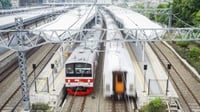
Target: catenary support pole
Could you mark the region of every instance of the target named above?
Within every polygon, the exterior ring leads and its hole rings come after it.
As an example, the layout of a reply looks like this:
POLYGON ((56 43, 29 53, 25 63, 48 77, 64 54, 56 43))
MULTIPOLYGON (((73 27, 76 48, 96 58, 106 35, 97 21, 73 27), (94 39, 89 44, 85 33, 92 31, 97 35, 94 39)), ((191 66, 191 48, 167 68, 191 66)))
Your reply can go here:
MULTIPOLYGON (((29 111, 30 109, 30 104, 29 91, 28 82, 26 66, 26 61, 25 52, 23 51, 18 51, 18 58, 19 66, 20 78, 21 82, 22 94, 22 100, 24 104, 24 109, 25 111, 29 111)), ((24 45, 23 46, 24 38, 23 33, 21 32, 23 29, 23 19, 21 18, 15 18, 16 30, 18 31, 16 35, 17 35, 18 48, 21 49, 23 49, 24 45)))
POLYGON ((172 6, 169 2, 170 7, 169 10, 168 14, 169 12, 169 19, 168 24, 168 28, 171 28, 172 24, 172 12, 173 14, 172 10, 172 6))

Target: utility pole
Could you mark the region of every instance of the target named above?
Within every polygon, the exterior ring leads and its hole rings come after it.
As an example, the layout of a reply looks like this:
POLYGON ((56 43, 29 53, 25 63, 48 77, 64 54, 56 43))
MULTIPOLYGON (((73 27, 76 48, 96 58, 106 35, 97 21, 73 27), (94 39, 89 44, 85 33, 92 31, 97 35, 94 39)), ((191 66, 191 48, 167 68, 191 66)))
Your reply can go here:
POLYGON ((144 40, 142 43, 142 60, 144 63, 145 59, 145 46, 146 42, 144 40))
POLYGON ((168 14, 169 15, 168 28, 171 28, 172 24, 172 4, 171 6, 169 2, 169 4, 170 6, 168 14))
MULTIPOLYGON (((26 61, 25 52, 23 51, 18 51, 18 55, 19 69, 21 83, 22 93, 22 100, 24 104, 24 107, 25 111, 29 111, 30 109, 30 105, 29 90, 28 82, 27 73, 26 61)), ((23 28, 23 20, 20 16, 20 18, 15 18, 15 21, 17 33, 16 36, 17 34, 17 38, 18 46, 16 46, 20 49, 23 49, 24 47, 24 37, 22 32, 23 28)))

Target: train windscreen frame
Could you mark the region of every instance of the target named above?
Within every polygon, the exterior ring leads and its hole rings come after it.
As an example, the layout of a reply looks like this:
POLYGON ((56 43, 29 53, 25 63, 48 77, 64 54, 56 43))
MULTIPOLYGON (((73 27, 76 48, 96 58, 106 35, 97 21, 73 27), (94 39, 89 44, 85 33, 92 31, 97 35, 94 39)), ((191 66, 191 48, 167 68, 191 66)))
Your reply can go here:
POLYGON ((65 65, 65 69, 66 77, 92 77, 92 65, 88 63, 70 63, 65 65))

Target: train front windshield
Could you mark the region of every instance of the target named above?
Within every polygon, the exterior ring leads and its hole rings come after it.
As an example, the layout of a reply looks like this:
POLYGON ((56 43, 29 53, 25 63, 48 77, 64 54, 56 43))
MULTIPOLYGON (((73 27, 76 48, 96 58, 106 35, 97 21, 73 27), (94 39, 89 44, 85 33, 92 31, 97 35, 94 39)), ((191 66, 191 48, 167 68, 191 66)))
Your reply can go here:
POLYGON ((73 63, 69 64, 66 64, 66 77, 92 77, 91 64, 81 63, 73 63))

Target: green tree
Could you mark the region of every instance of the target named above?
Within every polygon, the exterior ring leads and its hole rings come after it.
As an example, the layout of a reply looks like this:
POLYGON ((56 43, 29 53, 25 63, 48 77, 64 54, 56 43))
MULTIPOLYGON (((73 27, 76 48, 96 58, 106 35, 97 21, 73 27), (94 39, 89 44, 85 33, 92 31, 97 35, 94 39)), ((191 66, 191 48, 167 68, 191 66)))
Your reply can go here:
POLYGON ((199 20, 199 16, 198 12, 200 11, 200 1, 198 0, 174 0, 172 4, 173 8, 173 13, 177 18, 175 19, 173 21, 173 25, 179 27, 184 27, 188 26, 187 24, 191 25, 194 26, 198 26, 199 24, 199 22, 196 22, 199 20), (177 19, 178 18, 182 20, 184 21, 181 21, 177 19), (184 23, 188 23, 186 24, 184 23))
POLYGON ((192 21, 195 25, 195 26, 200 27, 200 9, 197 13, 196 11, 196 15, 195 13, 192 21))
MULTIPOLYGON (((157 16, 156 14, 155 21, 165 24, 168 24, 169 17, 168 14, 158 14, 157 16)), ((169 4, 167 3, 168 4, 164 3, 166 4, 159 4, 157 8, 169 8, 169 4)))
POLYGON ((6 9, 12 7, 11 1, 9 0, 2 0, 0 1, 2 5, 2 8, 6 9))

